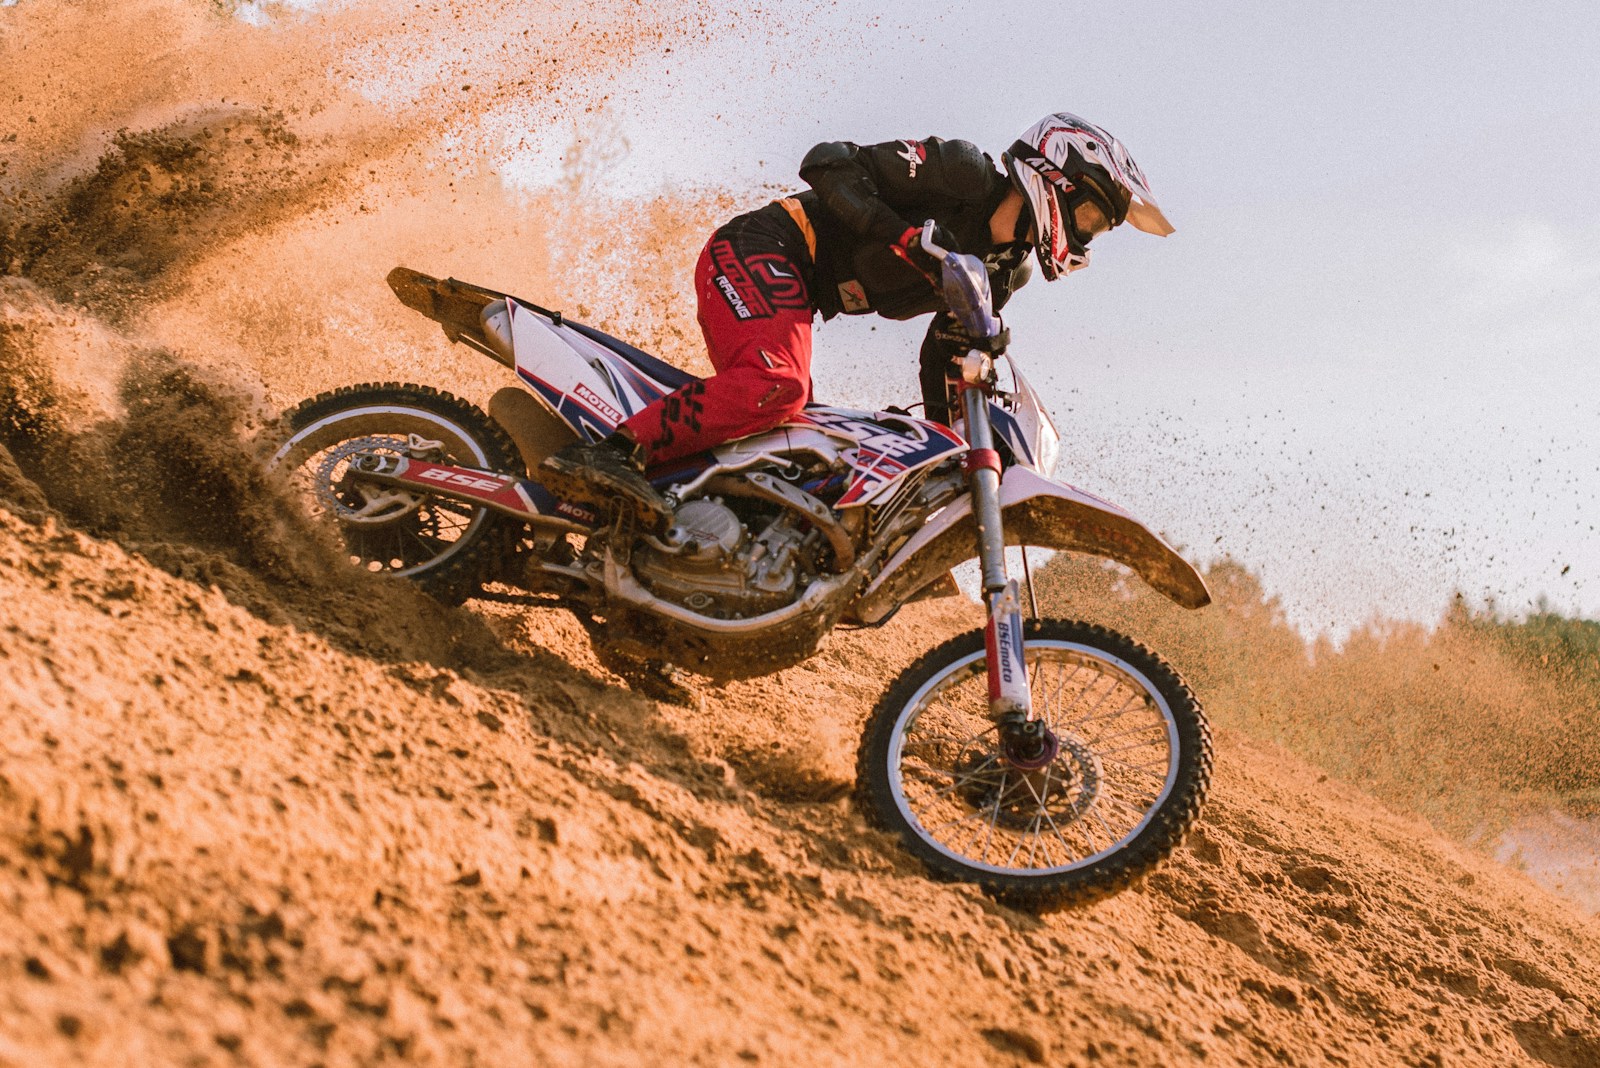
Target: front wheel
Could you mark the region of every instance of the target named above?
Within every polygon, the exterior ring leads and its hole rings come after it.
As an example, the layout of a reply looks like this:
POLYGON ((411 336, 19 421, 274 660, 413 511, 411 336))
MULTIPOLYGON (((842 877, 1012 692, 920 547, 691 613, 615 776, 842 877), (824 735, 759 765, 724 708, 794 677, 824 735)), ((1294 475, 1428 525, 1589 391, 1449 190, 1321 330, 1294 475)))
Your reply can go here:
POLYGON ((976 629, 930 651, 895 680, 866 723, 858 764, 856 799, 870 822, 891 833, 937 878, 975 883, 1006 904, 1032 911, 1048 911, 1090 902, 1124 889, 1168 857, 1197 817, 1208 786, 1212 761, 1210 731, 1197 699, 1174 670, 1149 649, 1114 631, 1085 623, 1048 619, 1027 622, 1023 644, 1035 712, 1060 745, 1044 767, 1021 767, 1009 760, 989 711, 984 632, 976 629))

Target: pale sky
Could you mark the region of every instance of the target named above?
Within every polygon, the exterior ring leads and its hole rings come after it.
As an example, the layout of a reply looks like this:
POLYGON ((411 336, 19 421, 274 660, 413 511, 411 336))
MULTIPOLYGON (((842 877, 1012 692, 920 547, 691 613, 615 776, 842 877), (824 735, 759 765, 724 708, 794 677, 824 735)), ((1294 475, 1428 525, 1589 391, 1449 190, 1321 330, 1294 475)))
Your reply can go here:
MULTIPOLYGON (((1177 233, 1164 240, 1121 230, 1098 241, 1093 266, 1057 283, 1028 285, 1007 311, 1018 354, 1055 413, 1066 438, 1060 477, 1127 506, 1201 562, 1227 551, 1261 573, 1300 625, 1338 632, 1374 614, 1435 620, 1455 588, 1519 611, 1543 594, 1558 608, 1600 616, 1600 149, 1600 9, 1588 2, 1082 4, 841 0, 837 5, 782 4, 748 12, 746 33, 648 58, 617 74, 603 118, 580 117, 578 132, 621 131, 631 150, 608 184, 618 194, 688 183, 795 185, 798 160, 818 140, 870 141, 933 134, 970 139, 996 155, 1045 112, 1069 109, 1109 128, 1138 158, 1177 233)), ((871 320, 834 321, 819 331, 814 371, 820 399, 872 408, 913 396, 920 325, 871 320)), ((571 127, 501 167, 531 185, 553 176, 571 127)))

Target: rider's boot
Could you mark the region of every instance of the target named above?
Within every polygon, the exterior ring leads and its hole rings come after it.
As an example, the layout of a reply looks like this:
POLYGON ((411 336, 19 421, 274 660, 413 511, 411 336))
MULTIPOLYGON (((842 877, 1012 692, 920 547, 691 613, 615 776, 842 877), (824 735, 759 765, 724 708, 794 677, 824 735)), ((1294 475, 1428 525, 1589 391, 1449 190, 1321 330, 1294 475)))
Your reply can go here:
POLYGON ((593 505, 603 512, 615 504, 631 508, 638 523, 646 532, 657 533, 664 531, 670 523, 671 512, 664 499, 645 477, 643 448, 623 433, 615 433, 593 444, 579 442, 566 446, 544 460, 537 475, 545 486, 558 496, 593 505))

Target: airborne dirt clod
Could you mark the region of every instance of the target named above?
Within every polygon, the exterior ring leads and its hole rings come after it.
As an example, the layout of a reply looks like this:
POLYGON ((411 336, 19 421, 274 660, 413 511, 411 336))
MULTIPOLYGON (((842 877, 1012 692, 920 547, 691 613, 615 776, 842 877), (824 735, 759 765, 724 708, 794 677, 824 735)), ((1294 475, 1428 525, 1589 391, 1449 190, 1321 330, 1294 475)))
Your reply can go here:
POLYGON ((505 377, 393 303, 382 277, 401 262, 544 299, 702 370, 686 287, 697 242, 730 202, 723 191, 636 202, 650 238, 618 250, 614 215, 584 184, 595 157, 572 151, 565 185, 534 196, 507 191, 467 149, 601 102, 634 56, 679 42, 752 31, 717 4, 541 4, 514 37, 469 3, 330 5, 259 31, 227 16, 241 4, 130 0, 115 5, 18 4, 0 35, 0 470, 0 1065, 537 1064, 1553 1065, 1600 1065, 1600 925, 1510 870, 1239 731, 1219 730, 1212 797, 1190 841, 1147 883, 1093 907, 1041 919, 1003 908, 969 887, 938 884, 849 806, 859 726, 892 677, 928 648, 975 624, 975 606, 959 600, 912 604, 884 629, 838 634, 805 666, 720 688, 692 681, 658 702, 608 670, 571 615, 480 600, 457 610, 344 567, 337 548, 261 463, 275 411, 351 381, 417 380, 483 402, 505 377))

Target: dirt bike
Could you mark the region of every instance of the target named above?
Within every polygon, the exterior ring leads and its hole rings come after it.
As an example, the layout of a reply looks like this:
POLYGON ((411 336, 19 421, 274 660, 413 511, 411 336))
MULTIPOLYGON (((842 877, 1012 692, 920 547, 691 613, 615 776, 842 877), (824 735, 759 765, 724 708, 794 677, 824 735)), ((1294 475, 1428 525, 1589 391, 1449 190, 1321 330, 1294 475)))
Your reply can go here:
POLYGON ((894 834, 934 877, 976 883, 1003 902, 1038 912, 1093 900, 1122 889, 1167 858, 1197 817, 1212 771, 1209 726, 1192 692, 1165 661, 1130 638, 1098 626, 1052 618, 1025 619, 1019 583, 1007 576, 1007 544, 1089 553, 1122 563, 1176 603, 1194 609, 1210 602, 1202 577, 1170 547, 1121 508, 1053 479, 1060 434, 1008 352, 981 260, 937 248, 930 224, 922 243, 941 266, 944 300, 974 343, 950 372, 962 411, 953 428, 906 414, 811 405, 783 425, 648 472, 675 514, 666 534, 636 530, 629 509, 599 509, 555 497, 538 483, 539 460, 579 437, 596 441, 647 404, 696 379, 632 346, 544 307, 491 290, 398 267, 387 280, 401 302, 440 323, 447 337, 509 367, 520 383, 495 393, 488 411, 422 385, 377 384, 340 388, 294 407, 274 463, 290 471, 314 507, 337 523, 354 564, 411 579, 442 600, 458 603, 492 583, 508 584, 577 612, 610 663, 665 662, 718 681, 762 675, 805 661, 836 625, 878 626, 910 600, 954 590, 951 568, 977 555, 987 624, 927 652, 894 681, 867 720, 858 757, 856 799, 870 822, 894 834))

